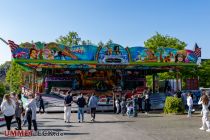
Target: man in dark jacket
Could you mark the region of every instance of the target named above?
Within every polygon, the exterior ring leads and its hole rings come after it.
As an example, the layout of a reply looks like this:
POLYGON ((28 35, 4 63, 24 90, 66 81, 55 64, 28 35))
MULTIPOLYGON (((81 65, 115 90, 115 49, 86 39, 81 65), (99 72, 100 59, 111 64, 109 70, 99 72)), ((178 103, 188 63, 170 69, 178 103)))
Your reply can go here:
POLYGON ((138 105, 139 113, 141 111, 143 114, 142 103, 142 95, 139 94, 138 97, 138 105))
POLYGON ((85 98, 84 98, 82 93, 81 93, 77 100, 78 110, 78 122, 80 123, 81 122, 80 118, 80 114, 82 117, 82 122, 84 122, 84 108, 86 104, 85 98))
POLYGON ((137 117, 138 113, 137 111, 138 105, 138 100, 137 95, 134 95, 132 100, 133 102, 133 117, 137 117))
POLYGON ((39 113, 41 113, 41 109, 43 109, 43 113, 45 113, 44 102, 41 94, 39 97, 38 103, 39 101, 39 113))
POLYGON ((71 105, 73 100, 72 96, 71 91, 68 91, 68 95, 64 98, 64 121, 68 123, 70 123, 71 109, 71 105))

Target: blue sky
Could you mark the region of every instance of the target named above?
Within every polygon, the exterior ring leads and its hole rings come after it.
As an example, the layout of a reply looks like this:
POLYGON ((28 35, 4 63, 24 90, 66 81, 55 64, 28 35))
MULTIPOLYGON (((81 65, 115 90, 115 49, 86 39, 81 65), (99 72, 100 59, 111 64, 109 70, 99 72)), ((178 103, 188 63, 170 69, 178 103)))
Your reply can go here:
MULTIPOLYGON (((193 49, 195 41, 202 49, 202 58, 209 58, 210 46, 210 0, 20 0, 0 0, 0 37, 13 40, 18 43, 29 41, 40 41, 49 42, 53 41, 61 35, 65 35, 70 31, 77 31, 82 39, 88 39, 97 44, 100 41, 106 42, 110 39, 124 46, 143 46, 145 41, 157 32, 175 37, 187 43, 188 44, 187 49, 193 49)), ((11 59, 10 49, 1 42, 0 43, 0 64, 7 60, 11 59)))

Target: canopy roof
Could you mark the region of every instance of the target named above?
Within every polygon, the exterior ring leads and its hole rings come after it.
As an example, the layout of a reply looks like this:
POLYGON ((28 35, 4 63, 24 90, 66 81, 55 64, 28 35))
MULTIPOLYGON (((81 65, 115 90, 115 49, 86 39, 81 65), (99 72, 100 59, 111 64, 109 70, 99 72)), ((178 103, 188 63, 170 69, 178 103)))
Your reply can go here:
POLYGON ((190 50, 178 50, 171 48, 160 48, 157 50, 155 52, 147 48, 138 46, 134 47, 125 48, 118 44, 111 44, 107 46, 100 47, 93 45, 80 45, 69 47, 59 44, 53 42, 49 43, 43 43, 39 42, 33 43, 26 43, 28 42, 18 45, 14 44, 10 44, 13 60, 22 66, 29 69, 46 68, 62 68, 83 69, 97 68, 132 69, 141 69, 144 67, 150 68, 153 67, 159 67, 182 66, 195 66, 198 59, 194 51, 190 50))

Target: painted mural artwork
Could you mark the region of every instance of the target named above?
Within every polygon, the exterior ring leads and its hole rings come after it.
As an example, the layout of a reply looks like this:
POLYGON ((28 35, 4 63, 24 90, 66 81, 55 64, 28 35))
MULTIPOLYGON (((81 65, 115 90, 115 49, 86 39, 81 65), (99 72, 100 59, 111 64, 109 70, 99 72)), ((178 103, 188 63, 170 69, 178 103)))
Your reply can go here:
POLYGON ((72 46, 70 49, 70 50, 78 59, 79 60, 91 61, 95 60, 95 55, 97 51, 97 46, 91 45, 80 45, 76 46, 72 46))
POLYGON ((95 55, 98 47, 90 45, 82 46, 77 46, 69 47, 52 42, 47 44, 39 42, 34 43, 32 44, 27 42, 19 45, 19 47, 12 51, 13 58, 21 59, 25 59, 44 60, 88 60, 90 61, 95 59, 95 55))
POLYGON ((128 56, 128 52, 121 46, 117 44, 111 44, 108 46, 103 47, 99 50, 98 55, 98 63, 103 64, 128 64, 129 61, 128 56))
POLYGON ((172 48, 160 48, 155 52, 147 48, 141 47, 133 47, 129 48, 129 49, 132 61, 137 62, 153 62, 172 63, 196 63, 198 58, 194 53, 194 51, 188 50, 179 50, 172 48))
POLYGON ((116 44, 112 44, 99 48, 98 46, 90 45, 80 45, 69 47, 59 44, 53 42, 49 43, 35 42, 37 43, 30 43, 26 42, 19 45, 15 45, 15 47, 11 46, 12 55, 14 59, 18 60, 52 60, 50 61, 43 61, 37 62, 33 61, 23 62, 19 62, 21 65, 32 68, 38 68, 36 67, 47 68, 80 68, 95 68, 100 66, 104 67, 109 65, 106 64, 110 64, 117 67, 126 65, 127 67, 131 62, 142 63, 196 63, 198 59, 198 55, 196 55, 195 51, 189 50, 179 50, 172 48, 163 48, 161 47, 154 51, 144 47, 138 47, 140 46, 135 47, 125 48, 120 45, 116 44), (98 64, 105 64, 105 65, 101 65, 95 66, 98 64), (63 62, 55 60, 64 60, 63 62), (69 60, 74 60, 72 61, 68 63, 69 60))

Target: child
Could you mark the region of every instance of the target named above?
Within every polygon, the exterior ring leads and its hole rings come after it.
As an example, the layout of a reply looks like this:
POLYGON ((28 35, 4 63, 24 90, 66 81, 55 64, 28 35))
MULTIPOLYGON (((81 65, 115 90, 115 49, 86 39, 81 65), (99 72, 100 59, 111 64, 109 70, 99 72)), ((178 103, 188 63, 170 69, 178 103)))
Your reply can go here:
POLYGON ((127 113, 128 117, 131 117, 132 115, 133 108, 132 103, 133 102, 128 102, 127 106, 126 104, 127 109, 127 113))
POLYGON ((123 116, 125 115, 126 111, 126 102, 124 98, 120 104, 121 108, 121 112, 123 116))
POLYGON ((203 114, 202 119, 202 128, 201 126, 200 130, 205 130, 205 126, 207 126, 207 130, 205 131, 210 132, 210 122, 208 118, 209 111, 208 107, 210 106, 210 102, 208 96, 207 95, 203 95, 199 101, 198 104, 202 104, 202 116, 203 114))
POLYGON ((192 98, 191 93, 188 93, 187 99, 188 111, 188 116, 186 117, 191 118, 192 116, 192 112, 193 102, 192 98))

